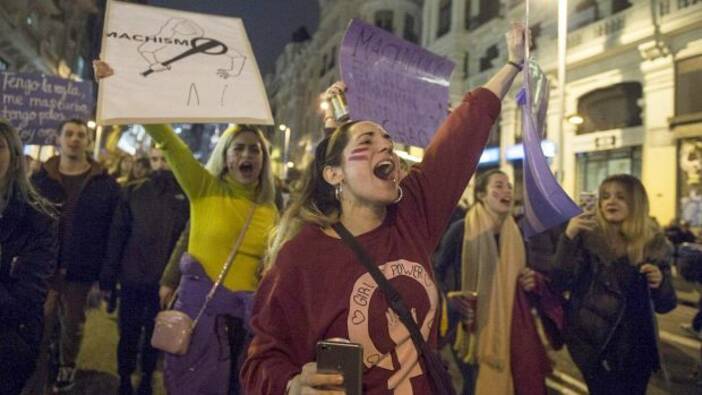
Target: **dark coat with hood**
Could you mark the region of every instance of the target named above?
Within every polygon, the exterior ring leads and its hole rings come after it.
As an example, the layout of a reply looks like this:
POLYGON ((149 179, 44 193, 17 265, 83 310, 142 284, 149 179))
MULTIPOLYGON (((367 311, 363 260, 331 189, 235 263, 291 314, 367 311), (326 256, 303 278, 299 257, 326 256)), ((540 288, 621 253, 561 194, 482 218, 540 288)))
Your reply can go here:
MULTIPOLYGON (((115 180, 97 163, 90 160, 91 167, 87 176, 81 187, 73 214, 71 227, 72 231, 70 235, 59 234, 60 246, 58 267, 66 271, 66 281, 93 282, 98 280, 105 256, 109 231, 114 209, 119 199, 120 189, 115 180)), ((62 184, 59 169, 59 156, 50 159, 42 165, 41 170, 32 177, 33 184, 44 197, 57 204, 62 204, 66 202, 67 196, 62 184)))
POLYGON ((16 360, 26 352, 37 353, 43 325, 43 307, 47 291, 47 281, 55 269, 57 248, 56 223, 51 217, 19 199, 10 199, 7 206, 0 214, 0 334, 1 350, 6 351, 8 346, 17 350, 12 358, 16 360))
POLYGON ((137 181, 124 187, 122 199, 118 205, 113 218, 108 246, 108 252, 106 262, 100 277, 100 287, 107 290, 113 288, 118 279, 121 283, 133 286, 158 286, 162 273, 177 240, 184 228, 189 216, 189 203, 171 171, 156 171, 144 180, 137 181))
POLYGON ((662 233, 658 232, 645 247, 644 262, 657 265, 664 277, 658 289, 650 289, 643 274, 639 273, 640 265, 631 265, 627 257, 616 257, 600 232, 587 232, 572 240, 563 234, 559 239, 550 275, 553 285, 570 294, 566 307, 565 340, 573 360, 585 375, 600 368, 625 374, 634 370, 648 369, 655 372, 660 366, 657 324, 654 312, 661 314, 668 312, 675 308, 677 301, 671 278, 670 265, 672 248, 662 233))

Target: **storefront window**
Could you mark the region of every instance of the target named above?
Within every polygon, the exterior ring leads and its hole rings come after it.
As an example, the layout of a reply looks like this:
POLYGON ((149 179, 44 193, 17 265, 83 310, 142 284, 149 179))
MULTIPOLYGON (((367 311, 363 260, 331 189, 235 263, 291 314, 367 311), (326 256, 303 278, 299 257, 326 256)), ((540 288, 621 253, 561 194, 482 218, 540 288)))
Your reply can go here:
POLYGON ((597 191, 600 184, 603 180, 609 176, 617 174, 629 174, 637 177, 641 177, 641 146, 606 151, 590 152, 577 154, 578 184, 579 189, 576 193, 585 192, 593 192, 597 191))
POLYGON ((678 157, 678 203, 679 215, 681 219, 688 222, 695 227, 702 227, 702 138, 697 138, 681 140, 679 144, 678 157))

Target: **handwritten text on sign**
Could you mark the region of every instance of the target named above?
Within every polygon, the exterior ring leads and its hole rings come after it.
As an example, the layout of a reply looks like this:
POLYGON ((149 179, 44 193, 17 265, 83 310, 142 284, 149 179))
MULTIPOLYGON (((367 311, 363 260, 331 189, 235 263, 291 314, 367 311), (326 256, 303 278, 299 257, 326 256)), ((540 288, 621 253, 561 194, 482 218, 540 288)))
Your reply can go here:
POLYGON ((454 67, 454 63, 411 43, 404 41, 388 32, 354 19, 350 24, 343 40, 340 52, 340 62, 342 78, 348 87, 347 98, 351 120, 371 120, 380 124, 392 135, 395 141, 416 146, 425 147, 435 131, 447 115, 449 78, 454 67))
POLYGON ((91 118, 94 105, 91 82, 81 82, 32 73, 1 72, 0 77, 0 95, 2 102, 0 116, 10 122, 20 133, 22 140, 25 144, 32 144, 53 145, 55 141, 56 129, 63 120, 73 118, 78 118, 86 120, 91 118))

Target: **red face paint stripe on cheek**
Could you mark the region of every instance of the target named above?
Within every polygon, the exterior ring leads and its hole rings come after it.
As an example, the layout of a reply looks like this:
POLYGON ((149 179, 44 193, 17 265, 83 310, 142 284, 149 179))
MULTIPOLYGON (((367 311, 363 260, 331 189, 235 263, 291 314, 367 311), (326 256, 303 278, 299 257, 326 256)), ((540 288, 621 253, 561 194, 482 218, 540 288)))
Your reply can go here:
POLYGON ((351 155, 353 156, 349 156, 348 159, 350 161, 359 161, 368 160, 368 156, 366 155, 351 155))
POLYGON ((367 147, 359 147, 361 148, 357 148, 351 151, 351 155, 362 153, 367 151, 370 149, 367 147))

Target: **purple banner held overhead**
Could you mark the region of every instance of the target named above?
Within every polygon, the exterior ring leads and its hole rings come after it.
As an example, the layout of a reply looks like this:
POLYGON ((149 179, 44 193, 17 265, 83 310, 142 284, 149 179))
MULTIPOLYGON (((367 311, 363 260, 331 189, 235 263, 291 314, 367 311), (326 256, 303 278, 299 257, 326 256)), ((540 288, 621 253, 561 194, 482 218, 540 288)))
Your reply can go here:
MULTIPOLYGON (((524 225, 524 232, 526 238, 545 231, 567 221, 574 216, 579 215, 582 211, 563 190, 553 175, 549 167, 540 145, 541 141, 539 126, 533 113, 533 100, 531 91, 532 76, 530 71, 531 67, 525 67, 523 87, 518 96, 518 102, 522 109, 524 150, 525 154, 524 183, 525 190, 524 199, 525 218, 524 225)), ((540 108, 536 109, 539 114, 545 114, 546 100, 540 100, 540 108)), ((557 149, 563 149, 562 145, 557 149)))
POLYGON ((86 121, 92 118, 94 103, 92 82, 82 82, 34 73, 0 72, 0 96, 2 100, 2 106, 0 110, 0 117, 10 122, 19 132, 24 144, 55 145, 56 127, 65 119, 78 118, 86 121))
POLYGON ((353 18, 348 27, 339 51, 341 75, 348 89, 346 95, 351 120, 370 120, 381 124, 392 136, 395 141, 415 146, 426 147, 437 128, 446 117, 448 112, 448 99, 449 78, 454 66, 453 62, 430 52, 416 45, 403 40, 384 30, 353 18))

